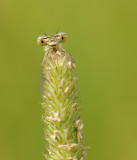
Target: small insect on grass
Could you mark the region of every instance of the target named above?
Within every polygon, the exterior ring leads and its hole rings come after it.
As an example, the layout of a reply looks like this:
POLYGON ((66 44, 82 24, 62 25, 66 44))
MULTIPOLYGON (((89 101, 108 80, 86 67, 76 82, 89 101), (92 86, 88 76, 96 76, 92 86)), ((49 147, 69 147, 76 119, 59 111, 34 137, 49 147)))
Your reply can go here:
POLYGON ((67 38, 67 33, 62 32, 54 35, 46 36, 42 36, 38 37, 37 42, 39 46, 44 46, 45 50, 45 56, 42 63, 43 81, 43 88, 42 105, 43 111, 42 118, 44 126, 44 136, 46 140, 46 149, 43 154, 47 160, 86 160, 86 155, 85 148, 83 144, 83 135, 82 131, 83 125, 82 120, 81 122, 79 113, 80 109, 79 104, 80 99, 79 98, 79 94, 78 81, 76 71, 76 66, 74 61, 71 55, 62 48, 61 45, 67 38))

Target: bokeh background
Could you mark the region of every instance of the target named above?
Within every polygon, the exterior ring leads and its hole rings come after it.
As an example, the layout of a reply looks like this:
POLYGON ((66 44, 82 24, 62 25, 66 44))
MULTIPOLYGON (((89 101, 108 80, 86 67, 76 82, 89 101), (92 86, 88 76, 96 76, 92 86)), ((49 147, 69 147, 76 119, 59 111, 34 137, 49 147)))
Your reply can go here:
POLYGON ((41 0, 37 1, 31 0, 25 0, 21 1, 15 0, 1 0, 0 5, 0 160, 37 160, 44 159, 42 153, 45 148, 42 128, 41 113, 41 64, 44 54, 43 49, 36 44, 36 38, 44 33, 53 34, 58 30, 68 33, 68 39, 63 47, 74 56, 77 66, 81 96, 82 117, 84 124, 84 133, 86 146, 90 146, 90 150, 88 150, 88 160, 137 160, 137 1, 135 0, 68 0, 41 0))

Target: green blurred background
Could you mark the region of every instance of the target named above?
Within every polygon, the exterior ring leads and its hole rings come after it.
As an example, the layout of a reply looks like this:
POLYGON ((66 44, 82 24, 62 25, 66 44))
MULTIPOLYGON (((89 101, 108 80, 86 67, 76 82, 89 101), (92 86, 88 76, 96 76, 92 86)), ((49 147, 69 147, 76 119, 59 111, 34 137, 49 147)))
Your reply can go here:
POLYGON ((55 34, 58 28, 62 31, 68 33, 68 39, 64 45, 65 49, 72 54, 75 59, 77 66, 81 96, 82 117, 84 124, 85 145, 92 147, 88 151, 88 160, 137 160, 137 0, 117 0, 113 1, 105 0, 51 0, 53 1, 41 0, 37 1, 27 0, 20 1, 16 0, 1 0, 0 5, 0 97, 0 160, 37 160, 44 159, 41 153, 44 149, 44 142, 41 118, 41 65, 44 54, 43 49, 37 45, 36 40, 38 36, 42 35, 44 30, 48 34, 55 34))

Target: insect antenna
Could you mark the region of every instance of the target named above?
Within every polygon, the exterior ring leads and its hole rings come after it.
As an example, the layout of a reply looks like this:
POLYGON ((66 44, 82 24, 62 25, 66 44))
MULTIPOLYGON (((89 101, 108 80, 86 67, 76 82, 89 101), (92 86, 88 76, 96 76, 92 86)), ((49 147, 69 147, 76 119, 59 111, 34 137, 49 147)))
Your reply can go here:
POLYGON ((56 32, 57 35, 59 31, 59 29, 60 27, 59 26, 56 32))
POLYGON ((43 32, 46 37, 48 35, 43 31, 41 32, 43 32))

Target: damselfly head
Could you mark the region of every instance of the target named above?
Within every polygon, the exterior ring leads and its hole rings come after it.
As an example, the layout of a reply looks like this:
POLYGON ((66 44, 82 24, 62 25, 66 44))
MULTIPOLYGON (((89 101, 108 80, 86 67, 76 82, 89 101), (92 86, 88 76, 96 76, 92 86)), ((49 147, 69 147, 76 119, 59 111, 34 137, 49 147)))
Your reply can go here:
POLYGON ((45 46, 45 45, 54 46, 60 43, 62 43, 66 40, 67 36, 67 34, 63 32, 61 32, 58 34, 47 36, 42 36, 38 37, 37 41, 38 45, 45 46))

